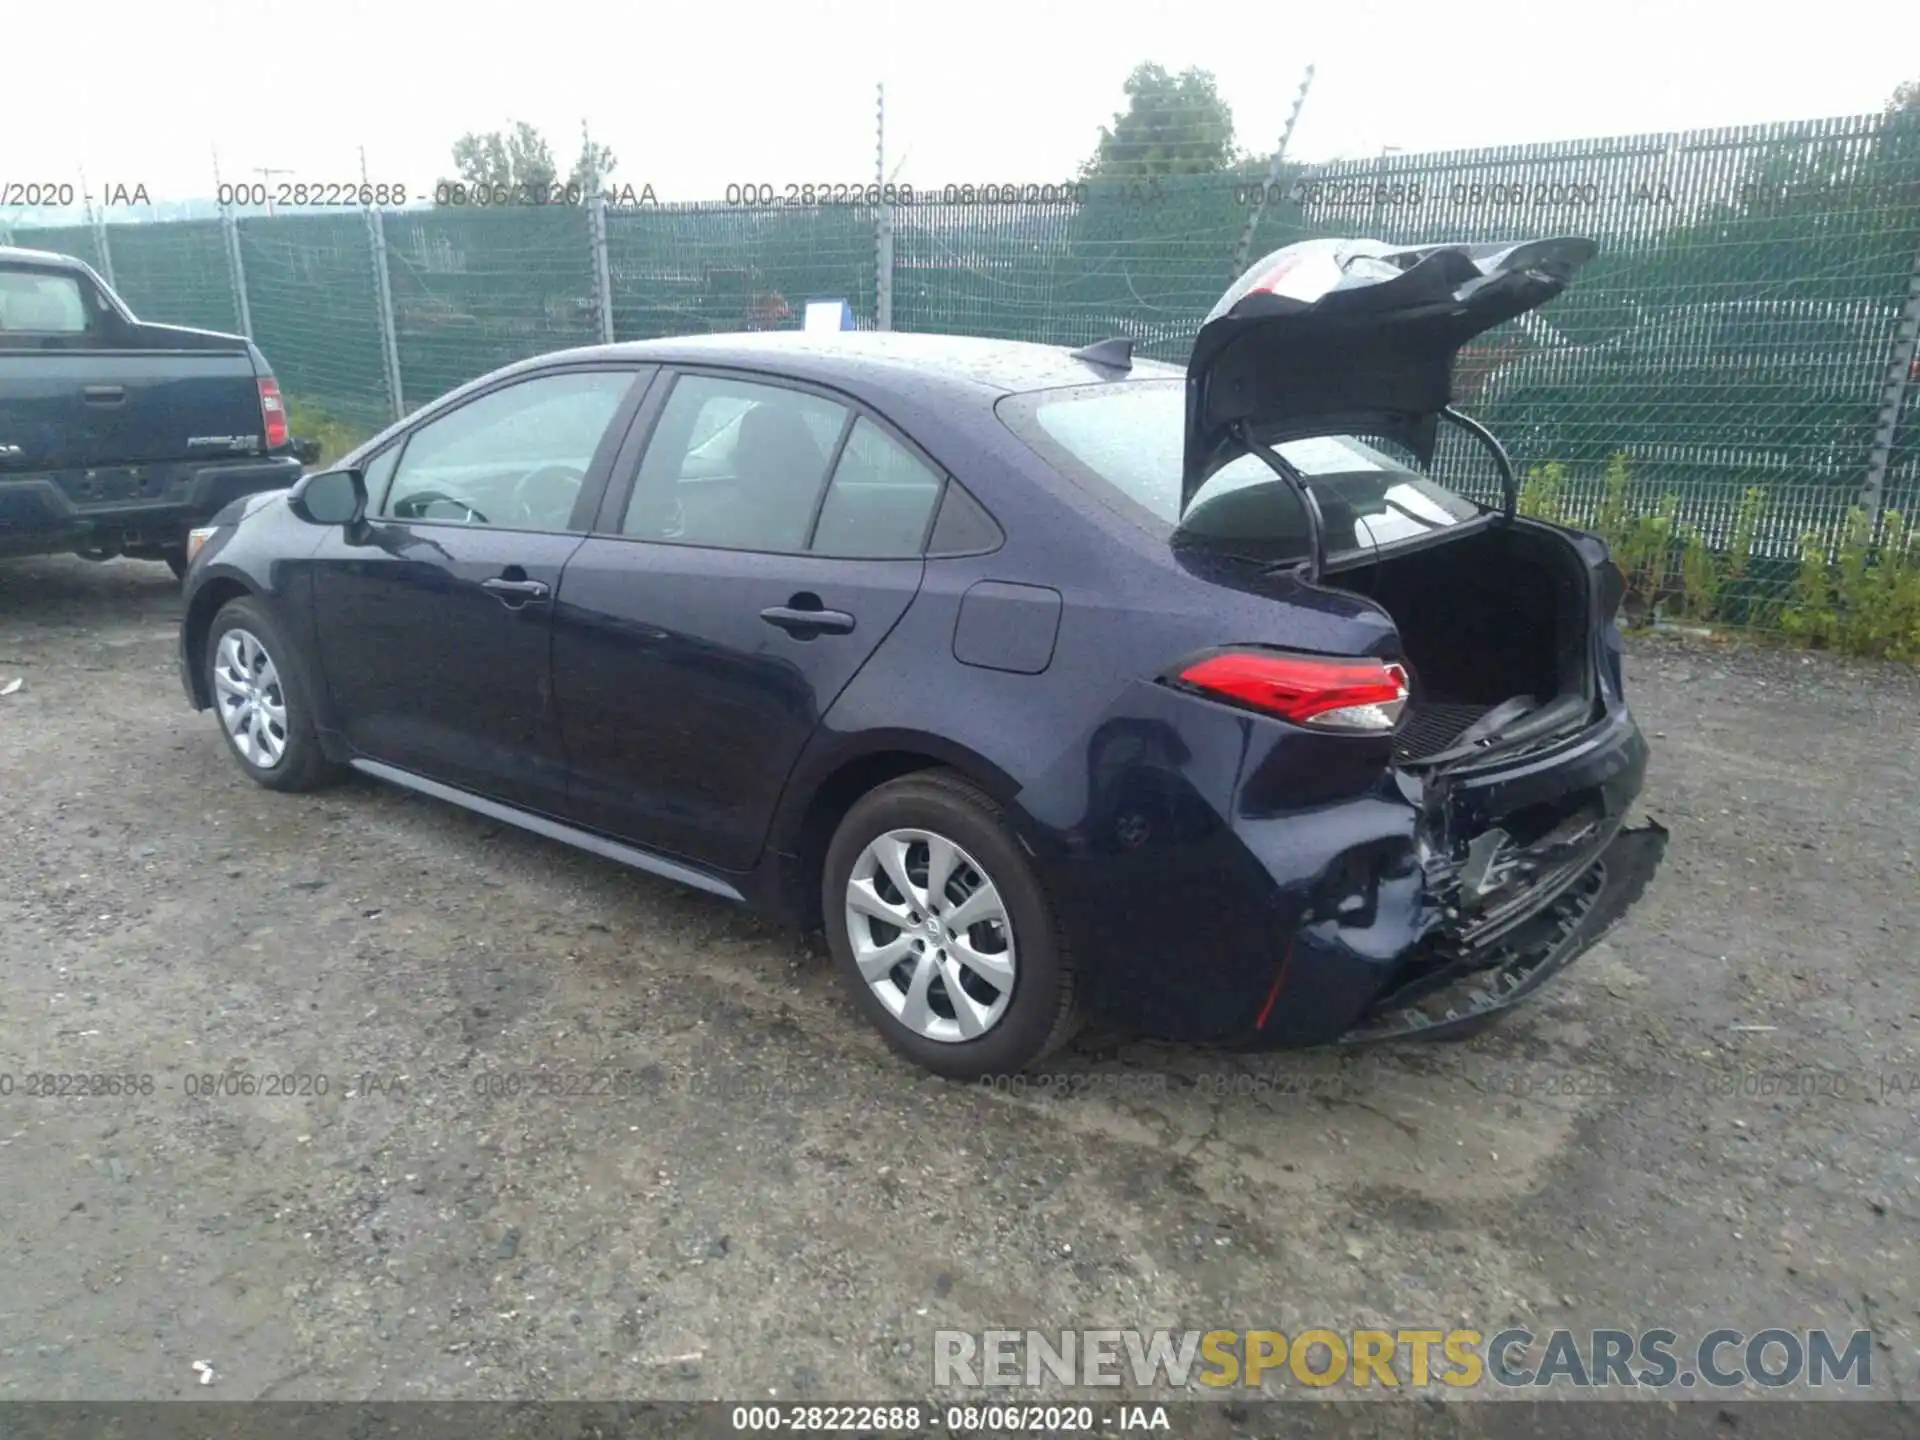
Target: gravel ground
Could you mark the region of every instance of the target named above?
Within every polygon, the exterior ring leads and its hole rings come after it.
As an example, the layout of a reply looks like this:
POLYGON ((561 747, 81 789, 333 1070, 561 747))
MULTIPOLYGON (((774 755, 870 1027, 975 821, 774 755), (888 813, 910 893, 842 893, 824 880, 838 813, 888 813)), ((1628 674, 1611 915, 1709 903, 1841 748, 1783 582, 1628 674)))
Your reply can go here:
POLYGON ((817 945, 710 899, 419 797, 357 781, 312 797, 277 797, 243 780, 208 717, 187 710, 173 668, 176 589, 161 566, 59 559, 0 565, 0 681, 25 680, 0 702, 0 1071, 18 1077, 0 1116, 0 1398, 865 1398, 926 1396, 936 1328, 1502 1326, 1875 1329, 1880 1386, 1919 1394, 1920 808, 1916 672, 1697 642, 1637 641, 1628 659, 1631 695, 1656 748, 1645 808, 1673 831, 1668 862, 1639 908, 1537 1005, 1470 1044, 1242 1058, 1092 1035, 1024 1095, 926 1079, 890 1057, 845 1000, 817 945), (44 1072, 152 1076, 150 1095, 30 1098, 25 1076, 44 1072), (293 1076, 293 1094, 205 1094, 198 1075, 293 1076), (615 1094, 528 1093, 534 1070, 558 1087, 603 1072, 615 1094), (1812 1069, 1833 1077, 1782 1096, 1778 1076, 1812 1069))

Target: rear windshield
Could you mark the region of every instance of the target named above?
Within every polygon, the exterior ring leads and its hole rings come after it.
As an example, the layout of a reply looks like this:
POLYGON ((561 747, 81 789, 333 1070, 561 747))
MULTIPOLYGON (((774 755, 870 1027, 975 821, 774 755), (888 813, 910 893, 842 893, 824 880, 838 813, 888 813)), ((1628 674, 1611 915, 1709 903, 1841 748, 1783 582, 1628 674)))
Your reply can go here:
MULTIPOLYGON (((1063 473, 1145 524, 1262 560, 1286 559, 1307 554, 1309 533, 1299 499, 1257 456, 1240 456, 1209 477, 1182 518, 1180 511, 1185 382, 1169 379, 1041 391, 1008 397, 997 412, 1012 431, 1063 473)), ((1307 478, 1322 511, 1327 557, 1367 551, 1429 534, 1483 514, 1480 507, 1421 474, 1416 460, 1387 441, 1365 441, 1353 436, 1325 436, 1286 442, 1275 448, 1307 478)))

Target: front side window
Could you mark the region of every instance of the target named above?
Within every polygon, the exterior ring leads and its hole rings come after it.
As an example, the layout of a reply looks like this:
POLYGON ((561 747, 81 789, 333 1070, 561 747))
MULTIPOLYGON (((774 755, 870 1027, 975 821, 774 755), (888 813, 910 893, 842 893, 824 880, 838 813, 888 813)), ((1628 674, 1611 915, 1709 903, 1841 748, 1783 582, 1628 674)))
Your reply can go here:
MULTIPOLYGON (((1180 498, 1185 430, 1184 383, 1156 380, 1030 393, 1003 400, 999 414, 1013 431, 1072 480, 1120 501, 1135 517, 1183 536, 1246 548, 1264 560, 1306 555, 1308 528, 1298 497, 1255 455, 1242 455, 1209 476, 1182 515, 1180 498)), ((1321 507, 1329 556, 1377 548, 1473 519, 1480 508, 1421 473, 1413 457, 1396 455, 1390 442, 1365 442, 1353 436, 1322 436, 1284 442, 1276 450, 1304 475, 1321 507)))
POLYGON ((686 375, 676 382, 643 458, 621 531, 632 538, 737 549, 788 552, 805 551, 820 494, 850 415, 845 407, 819 396, 778 386, 724 377, 686 375))
POLYGON ((519 381, 489 393, 421 426, 407 439, 379 512, 390 518, 548 531, 566 531, 592 459, 636 377, 630 371, 594 371, 543 375, 519 381))

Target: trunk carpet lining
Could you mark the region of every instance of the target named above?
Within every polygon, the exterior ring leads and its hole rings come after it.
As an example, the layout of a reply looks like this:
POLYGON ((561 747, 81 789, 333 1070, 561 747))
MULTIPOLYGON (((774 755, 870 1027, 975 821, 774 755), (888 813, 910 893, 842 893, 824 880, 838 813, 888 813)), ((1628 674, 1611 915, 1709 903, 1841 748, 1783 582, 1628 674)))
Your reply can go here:
POLYGON ((1425 702, 1409 706, 1403 725, 1394 742, 1394 756, 1397 761, 1417 760, 1443 751, 1465 730, 1493 707, 1475 703, 1425 702))

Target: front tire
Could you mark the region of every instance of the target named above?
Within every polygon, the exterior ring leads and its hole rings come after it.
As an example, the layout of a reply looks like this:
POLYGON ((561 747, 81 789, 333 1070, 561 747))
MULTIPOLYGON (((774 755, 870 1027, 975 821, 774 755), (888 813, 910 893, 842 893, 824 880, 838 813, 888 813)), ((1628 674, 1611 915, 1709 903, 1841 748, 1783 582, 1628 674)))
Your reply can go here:
POLYGON ((340 769, 326 758, 314 729, 313 710, 291 647, 264 606, 251 596, 230 600, 214 617, 206 641, 207 690, 230 752, 246 776, 266 788, 290 792, 311 790, 337 777, 340 769))
POLYGON ((1073 959, 1042 886, 995 801, 952 771, 914 773, 878 787, 852 806, 833 837, 823 868, 823 917, 830 948, 857 1004, 893 1050, 936 1074, 962 1080, 1019 1072, 1067 1042, 1078 1027, 1073 959))

